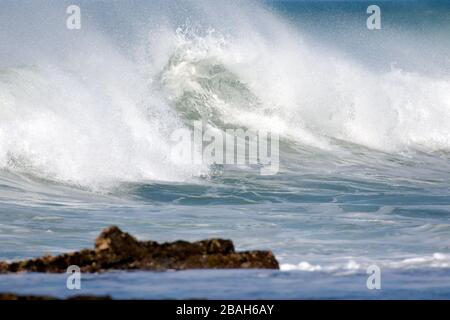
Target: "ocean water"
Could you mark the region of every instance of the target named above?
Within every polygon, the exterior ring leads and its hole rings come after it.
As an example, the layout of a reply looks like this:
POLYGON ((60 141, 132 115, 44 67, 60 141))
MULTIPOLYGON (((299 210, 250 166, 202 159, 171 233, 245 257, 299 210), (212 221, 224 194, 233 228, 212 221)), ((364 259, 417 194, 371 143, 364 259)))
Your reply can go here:
POLYGON ((0 292, 46 294, 61 297, 77 294, 108 294, 118 298, 146 298, 295 299, 299 298, 450 299, 450 33, 450 4, 446 1, 380 1, 382 30, 367 30, 367 1, 173 1, 81 1, 81 30, 66 29, 68 1, 2 1, 0 15, 0 241, 0 260, 13 260, 67 252, 91 246, 103 227, 115 225, 141 239, 161 241, 194 240, 215 237, 233 239, 237 250, 272 249, 281 265, 281 271, 227 270, 168 272, 115 272, 82 276, 82 291, 67 291, 65 275, 25 274, 0 276, 0 292), (202 120, 214 129, 239 128, 276 131, 280 138, 280 166, 278 174, 264 176, 254 167, 198 164, 173 160, 171 133, 179 129, 190 129, 193 120, 202 120), (374 264, 381 268, 382 290, 367 290, 367 269, 374 264))

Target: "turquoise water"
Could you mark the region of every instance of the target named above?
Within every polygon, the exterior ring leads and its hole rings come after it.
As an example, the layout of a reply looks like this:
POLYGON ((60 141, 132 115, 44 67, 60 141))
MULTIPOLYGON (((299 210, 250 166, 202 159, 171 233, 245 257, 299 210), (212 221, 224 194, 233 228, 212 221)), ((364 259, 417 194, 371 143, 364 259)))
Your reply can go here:
POLYGON ((235 270, 168 272, 117 272, 100 275, 84 275, 81 293, 65 289, 65 275, 0 275, 0 291, 61 296, 76 294, 109 294, 118 298, 287 298, 405 298, 448 299, 450 295, 450 66, 449 54, 450 8, 444 1, 381 2, 382 30, 370 31, 365 27, 367 2, 309 2, 225 3, 210 1, 151 3, 80 3, 85 18, 78 34, 59 27, 62 20, 58 14, 65 4, 32 5, 34 13, 50 16, 46 25, 25 13, 30 10, 8 2, 0 15, 0 41, 10 44, 0 48, 0 260, 13 260, 90 248, 102 228, 114 224, 140 238, 159 241, 196 240, 213 237, 233 239, 237 250, 272 249, 281 265, 281 271, 235 270), (280 170, 275 176, 261 176, 255 168, 216 165, 212 167, 170 161, 170 133, 200 118, 215 128, 238 127, 275 130, 280 136, 280 170), (382 270, 382 290, 368 290, 366 268, 377 264, 382 270))

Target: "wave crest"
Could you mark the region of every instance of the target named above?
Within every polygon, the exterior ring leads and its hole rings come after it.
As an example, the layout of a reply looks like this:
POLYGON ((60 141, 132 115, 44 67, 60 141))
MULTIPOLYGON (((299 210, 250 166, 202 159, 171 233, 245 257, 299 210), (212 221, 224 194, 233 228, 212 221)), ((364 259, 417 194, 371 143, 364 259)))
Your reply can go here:
POLYGON ((152 180, 180 181, 208 172, 203 166, 181 165, 170 161, 170 133, 193 120, 205 119, 215 127, 242 127, 274 131, 285 139, 306 146, 336 151, 339 145, 357 145, 394 153, 410 149, 427 151, 450 150, 450 78, 436 78, 393 68, 387 72, 378 72, 336 51, 332 45, 319 44, 304 38, 301 31, 260 5, 250 4, 242 5, 238 13, 234 4, 220 4, 220 11, 209 2, 188 3, 194 16, 206 27, 179 29, 177 9, 154 17, 156 22, 141 33, 147 35, 143 47, 131 45, 133 54, 128 55, 99 31, 89 31, 78 45, 84 50, 68 53, 62 62, 43 57, 40 64, 28 67, 3 69, 0 74, 0 168, 31 171, 45 177, 83 185, 102 184, 106 181, 129 181, 152 180), (220 23, 213 13, 221 12, 220 23))

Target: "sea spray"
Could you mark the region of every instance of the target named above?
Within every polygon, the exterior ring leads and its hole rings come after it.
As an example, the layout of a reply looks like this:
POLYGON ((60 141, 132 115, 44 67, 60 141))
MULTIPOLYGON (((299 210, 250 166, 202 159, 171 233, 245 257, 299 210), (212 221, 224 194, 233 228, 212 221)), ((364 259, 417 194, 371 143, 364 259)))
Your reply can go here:
MULTIPOLYGON (((448 77, 434 77, 395 68, 381 73, 352 60, 333 48, 324 52, 313 40, 304 38, 302 32, 263 6, 252 3, 243 4, 236 15, 236 3, 224 4, 201 2, 176 3, 166 7, 155 6, 149 23, 137 27, 127 47, 119 40, 123 35, 105 31, 94 20, 86 22, 78 35, 58 29, 35 46, 33 58, 22 57, 20 68, 12 57, 9 66, 1 69, 0 84, 1 105, 0 114, 0 164, 2 168, 32 172, 43 177, 86 186, 109 184, 115 181, 181 181, 207 174, 208 167, 189 164, 181 166, 170 161, 170 145, 168 138, 173 131, 192 126, 192 121, 204 119, 212 126, 220 129, 230 127, 255 130, 270 130, 285 140, 304 146, 328 150, 335 154, 340 153, 337 143, 352 144, 393 153, 415 150, 429 152, 450 150, 450 82, 448 77), (196 19, 180 19, 179 6, 185 6, 196 19), (50 54, 46 47, 51 42, 56 49, 50 54), (219 7, 221 11, 221 20, 213 19, 219 7), (254 17, 264 18, 264 24, 254 17)), ((1 30, 3 38, 10 39, 12 49, 18 46, 8 30, 1 30)), ((53 17, 57 14, 45 6, 36 8, 53 17)), ((136 23, 130 13, 130 26, 136 23)), ((58 20, 50 20, 49 24, 57 24, 58 20)), ((5 58, 2 65, 9 64, 5 58)))

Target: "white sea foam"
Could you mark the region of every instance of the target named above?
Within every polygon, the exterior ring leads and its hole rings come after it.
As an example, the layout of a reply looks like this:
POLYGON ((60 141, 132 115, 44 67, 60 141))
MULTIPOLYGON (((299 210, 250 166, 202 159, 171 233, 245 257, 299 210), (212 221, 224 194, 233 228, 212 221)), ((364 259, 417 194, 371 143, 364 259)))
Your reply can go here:
POLYGON ((422 256, 418 256, 402 259, 392 259, 388 261, 371 261, 367 259, 358 259, 354 258, 344 262, 326 264, 322 265, 318 264, 313 264, 306 261, 303 261, 297 264, 287 263, 279 265, 282 271, 289 271, 330 272, 353 272, 366 271, 367 268, 372 265, 377 265, 381 268, 392 269, 404 269, 427 268, 450 268, 450 255, 442 253, 434 253, 434 254, 422 256))
MULTIPOLYGON (((394 68, 386 73, 376 72, 329 48, 318 47, 310 40, 304 40, 300 31, 259 5, 242 3, 238 11, 235 3, 219 4, 199 1, 186 4, 199 24, 186 22, 174 8, 155 9, 152 24, 141 30, 143 41, 129 49, 133 54, 125 54, 103 32, 84 26, 84 38, 71 47, 81 50, 64 50, 64 59, 57 60, 46 51, 35 50, 36 54, 25 67, 9 66, 0 70, 0 168, 24 170, 49 178, 89 186, 115 181, 131 181, 152 180, 179 181, 207 172, 203 166, 183 165, 170 162, 170 132, 184 126, 192 119, 205 118, 215 126, 239 126, 276 131, 283 137, 305 145, 328 149, 333 148, 333 139, 391 152, 398 152, 410 148, 428 151, 450 150, 450 79, 433 77, 394 68)), ((49 37, 46 44, 57 41, 49 37)))
MULTIPOLYGON (((200 172, 201 168, 192 166, 180 166, 171 162, 168 156, 170 151, 168 133, 180 126, 176 115, 161 107, 162 103, 149 94, 143 101, 131 70, 115 61, 115 70, 110 72, 105 68, 96 76, 99 66, 87 66, 92 74, 88 77, 52 68, 48 70, 25 70, 17 69, 5 71, 1 76, 0 85, 1 106, 0 113, 0 166, 21 170, 27 170, 46 177, 86 185, 117 180, 124 181, 138 181, 147 179, 162 180, 182 180, 200 172)), ((84 75, 89 72, 84 68, 84 75)))
POLYGON ((250 29, 245 37, 223 37, 215 31, 203 37, 179 34, 175 52, 170 64, 163 74, 163 80, 170 98, 207 118, 218 117, 215 121, 257 128, 270 128, 284 136, 315 147, 329 147, 329 139, 337 139, 384 151, 397 152, 409 148, 429 151, 450 149, 450 78, 435 78, 394 68, 387 72, 377 73, 372 70, 339 55, 314 49, 313 45, 302 40, 298 32, 278 26, 280 36, 269 38, 257 29, 250 29))

